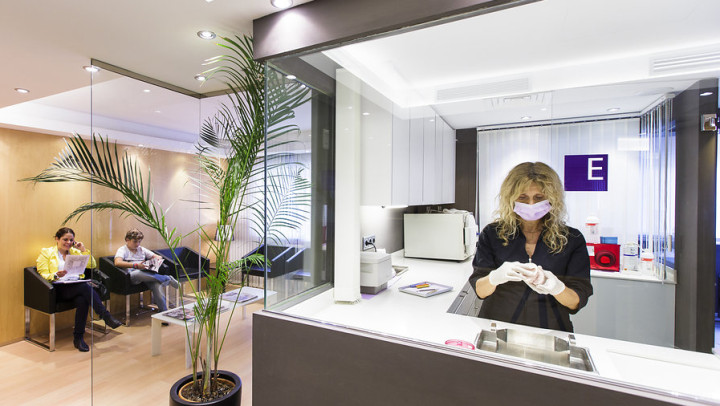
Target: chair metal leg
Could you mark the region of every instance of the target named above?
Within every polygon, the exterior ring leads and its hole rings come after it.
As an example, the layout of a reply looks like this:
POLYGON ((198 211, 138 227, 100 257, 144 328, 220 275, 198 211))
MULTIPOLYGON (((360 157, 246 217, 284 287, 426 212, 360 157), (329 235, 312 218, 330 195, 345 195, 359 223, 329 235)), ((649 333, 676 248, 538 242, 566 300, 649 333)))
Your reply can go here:
POLYGON ((53 313, 49 315, 49 349, 51 352, 55 351, 55 313, 53 313))
POLYGON ((127 295, 124 297, 126 298, 125 321, 125 325, 128 326, 129 326, 130 318, 130 297, 131 296, 127 295))
POLYGON ((29 342, 36 345, 41 347, 51 352, 55 351, 55 314, 49 314, 49 341, 47 344, 43 342, 36 340, 30 336, 30 324, 31 319, 30 308, 25 307, 25 335, 24 339, 29 342))
MULTIPOLYGON (((91 318, 86 324, 86 329, 90 332, 99 332, 104 335, 108 335, 108 328, 106 323, 103 323, 102 326, 96 323, 95 322, 95 315, 100 316, 91 308, 90 312, 91 318)), ((103 302, 106 309, 109 309, 109 300, 106 300, 103 302)))
POLYGON ((29 338, 30 322, 30 309, 27 307, 25 307, 25 319, 24 324, 25 334, 25 338, 29 338))

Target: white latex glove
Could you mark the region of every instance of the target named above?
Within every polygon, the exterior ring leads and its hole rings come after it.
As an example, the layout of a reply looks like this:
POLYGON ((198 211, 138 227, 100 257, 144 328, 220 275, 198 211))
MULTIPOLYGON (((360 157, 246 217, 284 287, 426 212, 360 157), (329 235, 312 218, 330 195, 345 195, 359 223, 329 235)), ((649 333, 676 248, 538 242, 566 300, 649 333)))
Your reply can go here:
POLYGON ((513 268, 514 270, 522 275, 523 279, 526 283, 531 284, 538 285, 544 283, 545 279, 546 279, 541 267, 535 264, 531 263, 521 263, 513 268))
POLYGON ((543 272, 546 278, 545 282, 541 285, 537 285, 535 290, 539 293, 544 294, 556 295, 562 292, 566 287, 564 283, 557 278, 551 271, 543 270, 543 272))
POLYGON ((534 291, 540 294, 546 294, 545 292, 538 290, 538 286, 543 284, 547 279, 543 271, 541 266, 536 265, 532 263, 525 264, 520 264, 520 266, 513 268, 523 276, 523 281, 534 291))
POLYGON ((518 262, 504 262, 499 268, 494 270, 489 273, 488 277, 489 283, 495 286, 511 281, 522 281, 523 277, 515 268, 522 264, 518 262))

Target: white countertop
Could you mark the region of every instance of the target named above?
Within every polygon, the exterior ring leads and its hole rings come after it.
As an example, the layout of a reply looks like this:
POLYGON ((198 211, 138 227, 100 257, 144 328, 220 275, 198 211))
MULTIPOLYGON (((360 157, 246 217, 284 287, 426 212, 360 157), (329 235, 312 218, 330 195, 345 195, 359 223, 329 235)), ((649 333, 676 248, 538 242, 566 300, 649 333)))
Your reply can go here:
MULTIPOLYGON (((408 271, 391 281, 387 289, 373 296, 366 296, 355 304, 335 303, 331 289, 286 310, 286 313, 360 329, 439 344, 443 344, 448 339, 459 339, 472 342, 481 330, 490 328, 490 320, 452 314, 446 312, 472 272, 471 259, 461 262, 412 259, 393 254, 393 265, 409 266, 408 271), (398 291, 398 287, 424 281, 429 281, 454 287, 453 291, 426 298, 419 297, 398 291)), ((631 384, 646 386, 658 390, 681 393, 720 402, 720 359, 713 355, 579 334, 575 334, 577 346, 588 348, 600 377, 631 384)), ((567 333, 497 322, 497 329, 507 328, 522 329, 567 338, 567 333)), ((550 369, 560 369, 566 374, 570 369, 539 363, 534 363, 550 369)), ((579 376, 592 376, 585 372, 571 370, 579 376)), ((507 357, 501 354, 493 354, 497 357, 507 357)))

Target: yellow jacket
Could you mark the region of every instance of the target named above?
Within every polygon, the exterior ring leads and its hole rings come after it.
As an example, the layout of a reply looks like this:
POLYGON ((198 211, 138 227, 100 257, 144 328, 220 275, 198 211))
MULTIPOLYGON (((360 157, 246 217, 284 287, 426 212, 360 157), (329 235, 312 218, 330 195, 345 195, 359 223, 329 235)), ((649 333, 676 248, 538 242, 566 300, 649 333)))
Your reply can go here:
MULTIPOLYGON (((59 269, 58 259, 56 254, 58 250, 56 246, 48 248, 42 248, 39 256, 36 261, 38 273, 44 278, 49 281, 53 281, 55 279, 55 275, 59 269)), ((69 255, 90 255, 90 251, 89 250, 82 252, 76 248, 71 247, 69 251, 69 255)), ((91 255, 86 269, 96 268, 97 265, 95 260, 91 255)), ((84 278, 84 274, 80 276, 84 278)))

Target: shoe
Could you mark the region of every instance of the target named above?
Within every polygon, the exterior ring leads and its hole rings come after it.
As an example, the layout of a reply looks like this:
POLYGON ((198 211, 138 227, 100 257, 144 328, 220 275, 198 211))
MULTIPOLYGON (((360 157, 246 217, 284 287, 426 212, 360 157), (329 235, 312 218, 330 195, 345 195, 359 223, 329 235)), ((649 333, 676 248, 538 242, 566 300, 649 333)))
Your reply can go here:
POLYGON ((177 289, 179 287, 179 283, 174 277, 170 276, 168 276, 169 278, 169 284, 175 289, 177 289))
POLYGON ((115 329, 120 326, 124 324, 123 323, 116 319, 108 312, 103 318, 107 326, 112 327, 110 328, 115 329))
POLYGON ((88 346, 84 341, 83 337, 75 337, 73 341, 74 347, 78 349, 81 352, 86 352, 90 351, 88 346))

